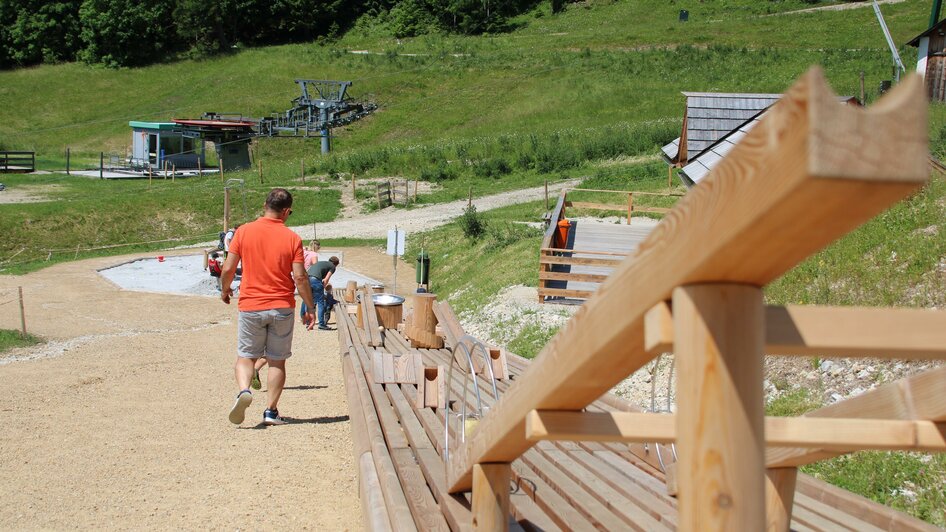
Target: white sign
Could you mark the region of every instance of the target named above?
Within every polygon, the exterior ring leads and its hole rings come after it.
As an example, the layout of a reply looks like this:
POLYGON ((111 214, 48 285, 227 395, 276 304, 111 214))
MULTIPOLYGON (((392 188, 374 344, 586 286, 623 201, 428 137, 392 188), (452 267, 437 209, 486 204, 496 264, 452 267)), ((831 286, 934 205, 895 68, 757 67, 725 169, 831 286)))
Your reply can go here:
POLYGON ((386 254, 391 255, 403 256, 405 251, 405 231, 396 229, 388 231, 386 254))

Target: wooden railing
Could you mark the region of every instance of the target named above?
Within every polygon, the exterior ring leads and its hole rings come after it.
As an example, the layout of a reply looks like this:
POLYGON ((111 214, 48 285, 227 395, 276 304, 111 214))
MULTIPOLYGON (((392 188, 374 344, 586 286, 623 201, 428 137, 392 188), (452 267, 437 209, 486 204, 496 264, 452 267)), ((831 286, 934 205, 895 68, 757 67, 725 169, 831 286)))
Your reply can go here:
POLYGON ((617 267, 628 254, 619 252, 596 251, 566 248, 567 243, 558 238, 558 223, 566 218, 566 208, 606 211, 625 211, 628 225, 634 212, 665 215, 671 209, 651 206, 643 206, 635 202, 635 196, 652 197, 679 198, 682 194, 672 193, 573 188, 562 190, 555 207, 548 215, 547 226, 539 252, 539 272, 538 293, 539 301, 544 302, 546 297, 560 297, 578 299, 589 299, 595 291, 557 288, 548 287, 549 282, 576 282, 603 283, 609 275, 551 271, 555 265, 570 266, 595 266, 611 268, 617 267), (626 196, 626 201, 620 204, 569 200, 569 193, 582 192, 626 196))
POLYGON ((692 190, 546 346, 522 376, 481 419, 472 435, 450 452, 446 479, 452 493, 472 490, 473 522, 505 524, 502 508, 508 508, 510 463, 541 438, 596 439, 608 437, 623 441, 674 441, 679 460, 676 475, 680 530, 787 530, 792 510, 796 465, 836 453, 875 447, 882 438, 884 449, 946 450, 946 371, 936 370, 918 376, 906 387, 900 383, 809 417, 768 420, 763 415, 763 354, 775 346, 781 353, 810 353, 812 348, 847 356, 860 349, 875 357, 891 346, 911 346, 887 352, 899 356, 946 359, 946 313, 938 311, 871 310, 880 314, 864 323, 863 312, 816 307, 801 313, 792 307, 766 310, 761 289, 800 262, 922 187, 929 180, 926 103, 920 79, 909 77, 870 111, 839 105, 819 69, 812 69, 781 99, 700 185, 692 190), (583 412, 584 408, 667 348, 673 349, 678 370, 676 414, 635 419, 583 412), (830 424, 813 417, 836 416, 830 424), (558 429, 536 428, 547 421, 558 429))
POLYGON ((0 172, 9 173, 30 173, 35 171, 35 152, 19 151, 0 151, 0 172))

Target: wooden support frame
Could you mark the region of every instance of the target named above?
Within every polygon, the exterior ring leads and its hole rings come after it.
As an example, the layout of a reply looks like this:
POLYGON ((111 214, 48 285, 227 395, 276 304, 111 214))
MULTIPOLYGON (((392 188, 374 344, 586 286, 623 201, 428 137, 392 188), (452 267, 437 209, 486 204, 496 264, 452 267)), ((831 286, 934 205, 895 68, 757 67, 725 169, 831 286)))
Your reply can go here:
MULTIPOLYGON (((946 359, 946 311, 921 309, 805 306, 765 306, 765 353, 775 355, 784 355, 888 358, 923 360, 946 359)), ((645 317, 645 349, 653 354, 673 351, 673 323, 670 306, 664 301, 649 309, 645 317)))
MULTIPOLYGON (((770 447, 789 447, 827 449, 842 452, 869 450, 946 451, 946 423, 926 420, 893 420, 846 418, 784 417, 765 417, 763 423, 765 431, 765 444, 770 447)), ((673 443, 677 441, 677 415, 623 412, 534 411, 530 412, 526 422, 526 438, 532 441, 569 441, 673 443)))
POLYGON ((507 531, 509 527, 509 490, 511 475, 511 466, 507 463, 491 463, 474 465, 473 478, 474 490, 472 500, 473 530, 498 531, 507 531))
POLYGON ((451 493, 471 489, 473 464, 490 462, 509 463, 532 445, 525 437, 525 418, 532 409, 579 410, 653 358, 644 348, 644 314, 657 303, 668 300, 675 287, 693 283, 734 282, 763 286, 812 254, 922 186, 929 177, 926 120, 922 83, 914 77, 903 81, 871 110, 840 105, 826 84, 821 69, 813 68, 799 80, 697 188, 691 190, 629 259, 625 260, 595 294, 548 344, 521 378, 480 422, 475 434, 453 453, 447 479, 451 493))

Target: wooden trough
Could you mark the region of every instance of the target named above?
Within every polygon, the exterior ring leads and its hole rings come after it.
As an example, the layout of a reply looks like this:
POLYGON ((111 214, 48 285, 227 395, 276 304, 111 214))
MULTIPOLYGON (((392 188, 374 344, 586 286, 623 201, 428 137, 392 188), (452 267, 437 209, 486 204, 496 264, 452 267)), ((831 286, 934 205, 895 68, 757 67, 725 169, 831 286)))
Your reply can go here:
MULTIPOLYGON (((463 368, 481 371, 474 362, 456 358, 468 341, 448 305, 432 307, 445 349, 418 349, 393 328, 381 331, 370 298, 362 297, 360 323, 340 312, 339 327, 366 518, 371 529, 504 529, 761 530, 933 530, 932 526, 799 474, 796 466, 843 453, 876 448, 942 452, 946 447, 946 368, 933 369, 795 419, 763 417, 762 364, 764 353, 946 359, 946 313, 939 311, 764 306, 761 288, 815 252, 920 188, 928 179, 925 102, 920 81, 908 78, 870 111, 840 106, 817 68, 805 75, 707 178, 674 207, 648 238, 624 261, 531 363, 505 353, 509 378, 492 384, 480 376, 474 385, 488 409, 476 423, 453 424, 455 413, 478 408, 461 383, 474 380, 463 368), (678 371, 676 415, 645 414, 607 393, 613 386, 664 351, 674 351, 678 371), (436 368, 437 411, 427 406, 427 367, 436 368), (410 361, 422 370, 397 372, 410 361), (424 408, 417 400, 419 382, 424 388, 424 408)), ((492 367, 485 347, 481 368, 492 367)))

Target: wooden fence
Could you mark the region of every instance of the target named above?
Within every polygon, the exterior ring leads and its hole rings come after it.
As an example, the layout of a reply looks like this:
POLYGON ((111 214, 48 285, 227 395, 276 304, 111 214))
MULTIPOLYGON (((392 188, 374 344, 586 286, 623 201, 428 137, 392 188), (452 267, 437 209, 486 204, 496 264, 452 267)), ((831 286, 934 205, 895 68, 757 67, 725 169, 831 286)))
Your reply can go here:
POLYGON ((929 179, 926 102, 922 81, 911 76, 889 93, 874 111, 840 105, 816 67, 801 78, 697 188, 681 200, 631 258, 626 259, 481 420, 470 436, 452 441, 446 483, 453 494, 471 490, 473 522, 506 529, 511 463, 541 440, 673 441, 678 455, 676 474, 680 530, 788 530, 798 465, 836 454, 871 448, 946 451, 946 370, 935 370, 801 418, 765 418, 763 414, 763 353, 772 352, 849 356, 946 358, 946 312, 893 309, 859 310, 811 307, 764 307, 761 289, 803 260, 922 187, 929 179), (583 409, 661 352, 673 349, 678 370, 676 414, 589 413, 583 409))
POLYGON ((406 179, 402 180, 390 180, 376 184, 376 192, 379 208, 383 208, 395 204, 408 205, 417 200, 417 181, 415 181, 413 198, 411 194, 410 181, 406 179))
POLYGON ((35 171, 35 152, 19 151, 0 151, 0 172, 7 173, 30 173, 35 171))
POLYGON ((549 287, 549 282, 571 281, 602 284, 609 275, 601 273, 573 273, 553 270, 561 266, 590 266, 606 268, 615 268, 627 257, 626 253, 620 252, 598 251, 567 247, 567 237, 563 240, 559 232, 559 222, 566 220, 566 208, 587 209, 603 211, 625 211, 627 223, 630 224, 633 213, 637 212, 659 214, 665 214, 671 210, 667 208, 641 205, 635 198, 679 198, 680 194, 574 188, 562 190, 554 208, 548 213, 547 226, 539 252, 539 277, 538 294, 540 303, 547 297, 560 297, 586 299, 592 296, 594 292, 587 290, 574 290, 549 287), (626 201, 619 204, 613 203, 574 201, 569 198, 569 194, 578 192, 603 193, 626 197, 626 201))

